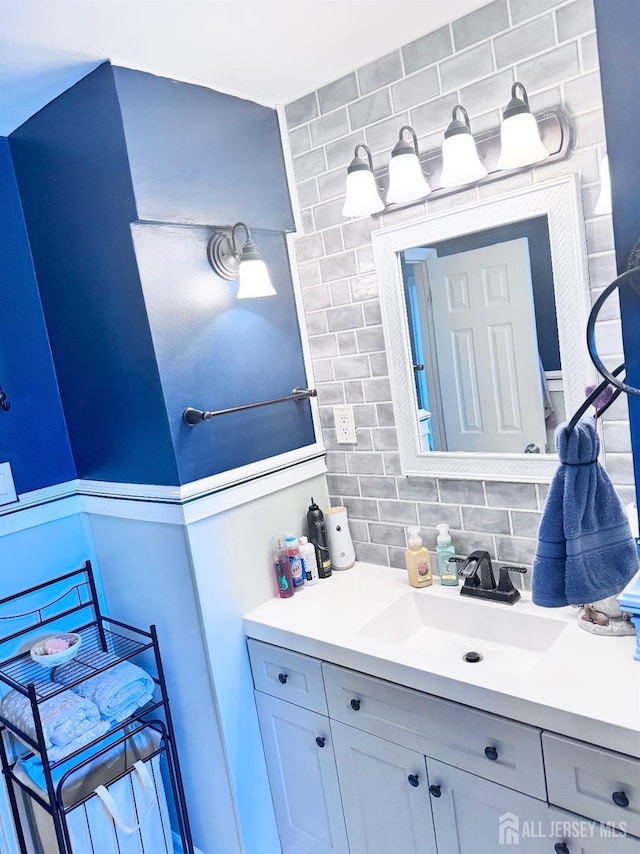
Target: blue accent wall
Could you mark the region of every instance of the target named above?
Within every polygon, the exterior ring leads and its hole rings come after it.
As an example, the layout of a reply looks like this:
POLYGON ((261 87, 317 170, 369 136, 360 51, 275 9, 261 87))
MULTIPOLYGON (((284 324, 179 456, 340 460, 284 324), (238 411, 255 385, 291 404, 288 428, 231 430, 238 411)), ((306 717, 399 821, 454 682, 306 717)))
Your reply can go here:
POLYGON ((11 136, 11 146, 78 476, 97 480, 177 485, 214 475, 314 443, 310 403, 288 403, 222 418, 191 429, 182 423, 183 408, 218 409, 289 395, 294 387, 307 385, 285 234, 294 227, 275 110, 202 88, 104 64, 39 112, 11 136), (236 301, 237 284, 219 279, 208 264, 206 250, 212 227, 241 220, 247 223, 264 255, 278 294, 273 298, 236 301))
POLYGON ((288 402, 245 412, 222 416, 194 427, 186 427, 181 414, 188 405, 198 409, 222 409, 290 394, 294 387, 306 385, 306 381, 285 236, 280 232, 252 231, 267 264, 277 295, 262 299, 236 300, 237 283, 218 279, 207 261, 206 250, 211 228, 139 223, 133 227, 134 243, 182 484, 314 443, 309 402, 288 402))
POLYGON ((121 110, 139 220, 219 225, 245 221, 251 227, 291 232, 294 228, 276 112, 272 109, 209 89, 123 68, 115 67, 114 74, 121 110))
POLYGON ((0 412, 0 462, 10 461, 17 493, 21 493, 74 479, 76 474, 67 433, 23 215, 7 139, 0 137, 0 382, 11 403, 9 412, 0 412))
POLYGON ((11 146, 68 428, 79 477, 100 480, 166 484, 177 483, 177 472, 160 382, 128 224, 136 218, 127 155, 111 66, 105 63, 30 119, 10 137, 11 146))
MULTIPOLYGON (((606 132, 612 187, 613 219, 617 264, 620 273, 625 270, 629 253, 640 236, 640 150, 638 146, 640 135, 640 57, 637 34, 640 30, 640 6, 636 0, 595 0, 597 31, 606 132)), ((640 324, 640 295, 631 287, 625 287, 620 294, 627 382, 640 388, 640 341, 637 334, 640 324)), ((637 502, 640 507, 640 397, 628 395, 637 502)))

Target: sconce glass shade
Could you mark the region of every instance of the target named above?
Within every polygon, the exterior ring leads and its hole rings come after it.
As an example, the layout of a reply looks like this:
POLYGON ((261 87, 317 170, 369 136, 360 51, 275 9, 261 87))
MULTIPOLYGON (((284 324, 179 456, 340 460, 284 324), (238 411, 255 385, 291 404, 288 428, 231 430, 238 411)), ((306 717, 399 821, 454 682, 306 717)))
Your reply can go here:
POLYGON ((467 112, 460 104, 453 108, 452 121, 445 132, 442 153, 443 164, 440 185, 444 187, 454 187, 478 181, 487 176, 488 172, 478 155, 475 142, 471 134, 469 120, 467 112), (456 113, 463 114, 463 121, 457 118, 456 113))
POLYGON ((611 187, 608 155, 604 155, 600 165, 600 193, 593 212, 597 215, 612 214, 612 206, 611 187))
POLYGON ((358 144, 355 149, 354 156, 347 170, 346 189, 346 195, 342 215, 346 217, 357 217, 370 215, 382 211, 384 207, 384 203, 381 198, 374 178, 371 152, 365 144, 358 144), (366 160, 357 153, 361 148, 366 154, 366 160))
POLYGON ((270 280, 269 273, 258 247, 252 239, 248 227, 241 221, 234 225, 232 230, 224 229, 215 230, 210 239, 207 249, 208 259, 216 274, 227 280, 239 279, 237 298, 242 299, 275 295, 276 292, 270 280), (241 251, 238 251, 237 232, 240 227, 246 231, 246 239, 241 251))
POLYGON ((526 90, 521 83, 515 82, 511 91, 512 98, 503 113, 503 122, 501 126, 501 151, 497 166, 498 170, 506 170, 534 164, 548 157, 549 153, 541 140, 536 120, 530 110, 526 90), (522 96, 516 96, 519 88, 522 96))
POLYGON ((237 299, 243 299, 276 295, 276 292, 270 280, 269 274, 265 262, 261 259, 243 260, 240 261, 239 272, 239 286, 237 294, 237 299))
POLYGON ((399 133, 399 139, 392 152, 389 167, 389 186, 387 194, 387 203, 410 203, 426 196, 431 192, 431 188, 422 170, 418 155, 417 137, 413 129, 408 126, 403 126, 399 133), (404 131, 410 132, 413 140, 413 145, 403 138, 404 131))

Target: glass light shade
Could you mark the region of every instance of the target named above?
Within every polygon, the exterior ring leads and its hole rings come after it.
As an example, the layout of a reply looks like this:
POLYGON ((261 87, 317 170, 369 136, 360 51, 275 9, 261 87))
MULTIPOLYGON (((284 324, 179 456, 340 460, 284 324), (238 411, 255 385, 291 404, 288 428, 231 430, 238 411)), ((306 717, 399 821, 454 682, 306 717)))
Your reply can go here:
POLYGON ((612 214, 612 205, 610 175, 608 157, 606 154, 601 161, 600 170, 600 193, 594 209, 596 215, 612 214))
POLYGON ((485 167, 479 158, 474 139, 470 133, 458 133, 444 139, 442 148, 443 167, 440 182, 441 187, 454 187, 478 181, 485 177, 488 173, 485 167))
POLYGON ((499 170, 511 169, 534 164, 548 157, 549 153, 541 141, 537 124, 535 117, 529 112, 523 112, 506 118, 501 125, 501 151, 497 166, 499 170))
POLYGON ((407 153, 392 157, 389 166, 389 188, 387 194, 387 203, 407 203, 424 197, 432 191, 424 175, 417 155, 413 153, 407 153))
POLYGON ((276 292, 270 280, 269 274, 264 260, 253 259, 241 261, 239 267, 239 286, 237 294, 238 299, 261 297, 275 295, 276 292))
POLYGON ((381 198, 372 171, 361 169, 347 173, 346 186, 346 199, 341 214, 346 217, 357 217, 370 215, 384 210, 384 204, 381 198))

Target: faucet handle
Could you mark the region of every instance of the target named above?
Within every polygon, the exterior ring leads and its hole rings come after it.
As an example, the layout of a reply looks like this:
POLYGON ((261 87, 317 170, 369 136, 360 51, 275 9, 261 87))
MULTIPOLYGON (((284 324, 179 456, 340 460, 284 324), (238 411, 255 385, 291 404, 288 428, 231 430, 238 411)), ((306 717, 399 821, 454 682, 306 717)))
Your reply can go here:
POLYGON ((507 592, 515 591, 509 574, 511 571, 523 574, 527 572, 527 567, 507 565, 502 565, 500 568, 499 580, 497 589, 500 591, 507 592))

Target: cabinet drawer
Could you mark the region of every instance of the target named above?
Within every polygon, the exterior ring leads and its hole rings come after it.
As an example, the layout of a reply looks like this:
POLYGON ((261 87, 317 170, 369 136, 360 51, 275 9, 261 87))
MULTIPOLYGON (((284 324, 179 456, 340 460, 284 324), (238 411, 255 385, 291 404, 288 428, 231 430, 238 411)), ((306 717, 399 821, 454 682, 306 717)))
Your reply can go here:
POLYGON ((324 663, 323 669, 329 717, 420 752, 426 755, 540 799, 547 800, 539 729, 471 709, 378 679, 324 663))
POLYGON ((327 714, 327 707, 323 685, 321 662, 316 659, 248 638, 248 647, 255 689, 322 714, 327 714))
POLYGON ((640 836, 640 760, 544 732, 543 745, 550 803, 605 823, 613 823, 617 826, 624 822, 624 829, 631 834, 640 836))

